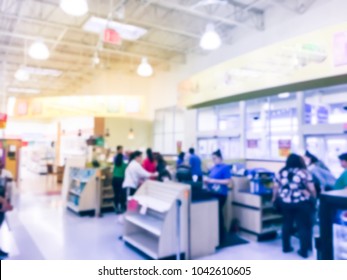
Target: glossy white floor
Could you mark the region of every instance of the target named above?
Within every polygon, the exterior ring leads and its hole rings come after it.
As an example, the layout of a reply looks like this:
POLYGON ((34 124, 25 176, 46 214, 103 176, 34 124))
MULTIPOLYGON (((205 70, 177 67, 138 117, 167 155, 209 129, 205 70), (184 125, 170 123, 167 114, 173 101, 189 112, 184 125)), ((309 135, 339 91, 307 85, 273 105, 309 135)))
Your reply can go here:
MULTIPOLYGON (((79 217, 64 208, 60 195, 47 195, 47 191, 51 191, 44 176, 40 176, 24 172, 22 176, 23 182, 20 187, 21 191, 17 196, 15 201, 16 209, 12 212, 7 214, 7 218, 1 230, 0 238, 1 248, 10 253, 9 259, 39 259, 98 260, 115 259, 134 260, 145 258, 118 239, 122 232, 122 225, 118 223, 116 215, 112 214, 106 214, 101 218, 79 217)), ((211 256, 206 257, 203 259, 228 259, 233 260, 242 259, 263 259, 267 260, 284 259, 296 260, 301 258, 295 253, 285 254, 281 253, 281 243, 278 239, 273 241, 260 243, 254 242, 224 249, 211 256)), ((297 246, 297 240, 293 239, 293 244, 297 246)), ((311 255, 311 259, 316 258, 311 255)))

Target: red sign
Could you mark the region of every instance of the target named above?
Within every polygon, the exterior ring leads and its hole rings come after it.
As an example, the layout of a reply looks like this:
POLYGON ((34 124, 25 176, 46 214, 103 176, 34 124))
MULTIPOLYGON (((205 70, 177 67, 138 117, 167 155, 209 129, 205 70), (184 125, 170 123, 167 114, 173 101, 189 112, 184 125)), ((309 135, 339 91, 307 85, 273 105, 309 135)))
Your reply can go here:
POLYGON ((0 122, 6 122, 7 120, 7 114, 1 113, 0 113, 0 122))
POLYGON ((122 40, 118 32, 112 29, 106 29, 104 32, 104 42, 116 45, 120 45, 122 40))

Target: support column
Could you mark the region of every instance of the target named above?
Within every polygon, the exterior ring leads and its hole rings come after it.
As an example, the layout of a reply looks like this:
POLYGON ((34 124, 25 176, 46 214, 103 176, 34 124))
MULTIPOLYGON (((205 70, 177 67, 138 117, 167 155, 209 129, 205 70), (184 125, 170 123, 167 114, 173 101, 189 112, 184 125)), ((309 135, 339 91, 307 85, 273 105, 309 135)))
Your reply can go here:
POLYGON ((297 98, 297 116, 296 116, 298 120, 298 135, 299 141, 298 146, 300 151, 304 151, 306 149, 305 140, 303 129, 305 116, 305 101, 304 94, 302 91, 298 91, 296 96, 297 98))
POLYGON ((239 105, 240 111, 240 157, 244 159, 246 158, 246 152, 247 132, 246 125, 247 121, 246 110, 246 102, 244 101, 240 101, 239 105))

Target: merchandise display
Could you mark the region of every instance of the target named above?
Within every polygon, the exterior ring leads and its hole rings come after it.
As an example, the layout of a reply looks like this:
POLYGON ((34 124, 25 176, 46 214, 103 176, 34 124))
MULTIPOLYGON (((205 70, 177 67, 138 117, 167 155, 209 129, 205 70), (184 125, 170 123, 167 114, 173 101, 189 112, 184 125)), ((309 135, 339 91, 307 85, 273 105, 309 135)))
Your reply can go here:
POLYGON ((277 231, 279 231, 281 227, 281 215, 277 214, 271 201, 272 197, 272 191, 268 190, 265 192, 257 192, 253 191, 259 187, 255 186, 252 187, 252 184, 257 185, 258 182, 251 182, 248 178, 243 176, 244 177, 233 177, 233 206, 234 218, 238 220, 241 229, 249 234, 254 235, 257 240, 268 237, 276 237, 277 231))
POLYGON ((146 181, 138 190, 134 196, 128 198, 129 203, 133 201, 133 207, 129 207, 125 215, 125 220, 123 240, 141 251, 153 259, 160 259, 175 256, 179 259, 182 253, 187 256, 188 250, 188 220, 189 198, 186 193, 189 193, 189 185, 156 182, 152 181, 146 181))

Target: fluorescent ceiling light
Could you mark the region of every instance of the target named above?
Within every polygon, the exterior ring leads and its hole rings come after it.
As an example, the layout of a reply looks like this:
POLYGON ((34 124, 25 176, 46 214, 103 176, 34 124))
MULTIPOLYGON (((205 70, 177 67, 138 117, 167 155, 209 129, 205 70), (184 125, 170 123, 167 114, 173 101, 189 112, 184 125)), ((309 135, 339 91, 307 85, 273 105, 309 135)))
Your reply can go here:
POLYGON ((213 24, 208 24, 206 27, 205 33, 202 36, 200 42, 200 47, 205 50, 213 50, 218 49, 221 45, 221 39, 219 35, 215 30, 215 28, 213 24))
POLYGON ((286 92, 278 94, 278 97, 282 99, 285 99, 290 97, 290 93, 289 92, 286 92))
POLYGON ((30 67, 26 66, 22 68, 28 73, 32 75, 45 76, 47 76, 58 77, 62 75, 62 71, 55 69, 46 68, 42 68, 30 67))
POLYGON ((138 75, 142 77, 148 77, 152 76, 153 72, 153 70, 152 66, 148 63, 147 58, 143 57, 145 58, 142 58, 141 63, 138 67, 137 70, 138 75))
POLYGON ((28 72, 22 67, 21 67, 16 71, 14 77, 15 75, 16 80, 21 81, 28 81, 30 78, 30 76, 28 72))
POLYGON ((121 23, 114 21, 109 21, 106 19, 98 17, 93 16, 89 18, 89 20, 83 25, 83 30, 94 33, 101 34, 105 31, 104 30, 108 28, 117 31, 122 39, 132 41, 136 41, 147 33, 147 30, 143 28, 132 25, 121 23))
POLYGON ((7 91, 11 93, 18 93, 35 94, 39 94, 41 91, 38 89, 27 88, 23 88, 9 87, 7 91))
POLYGON ((77 17, 85 15, 88 11, 89 10, 87 1, 85 0, 61 0, 60 3, 60 7, 66 14, 77 17))
POLYGON ((46 60, 49 58, 50 54, 49 50, 46 44, 41 40, 37 40, 30 45, 29 50, 28 52, 30 57, 37 60, 46 60))

